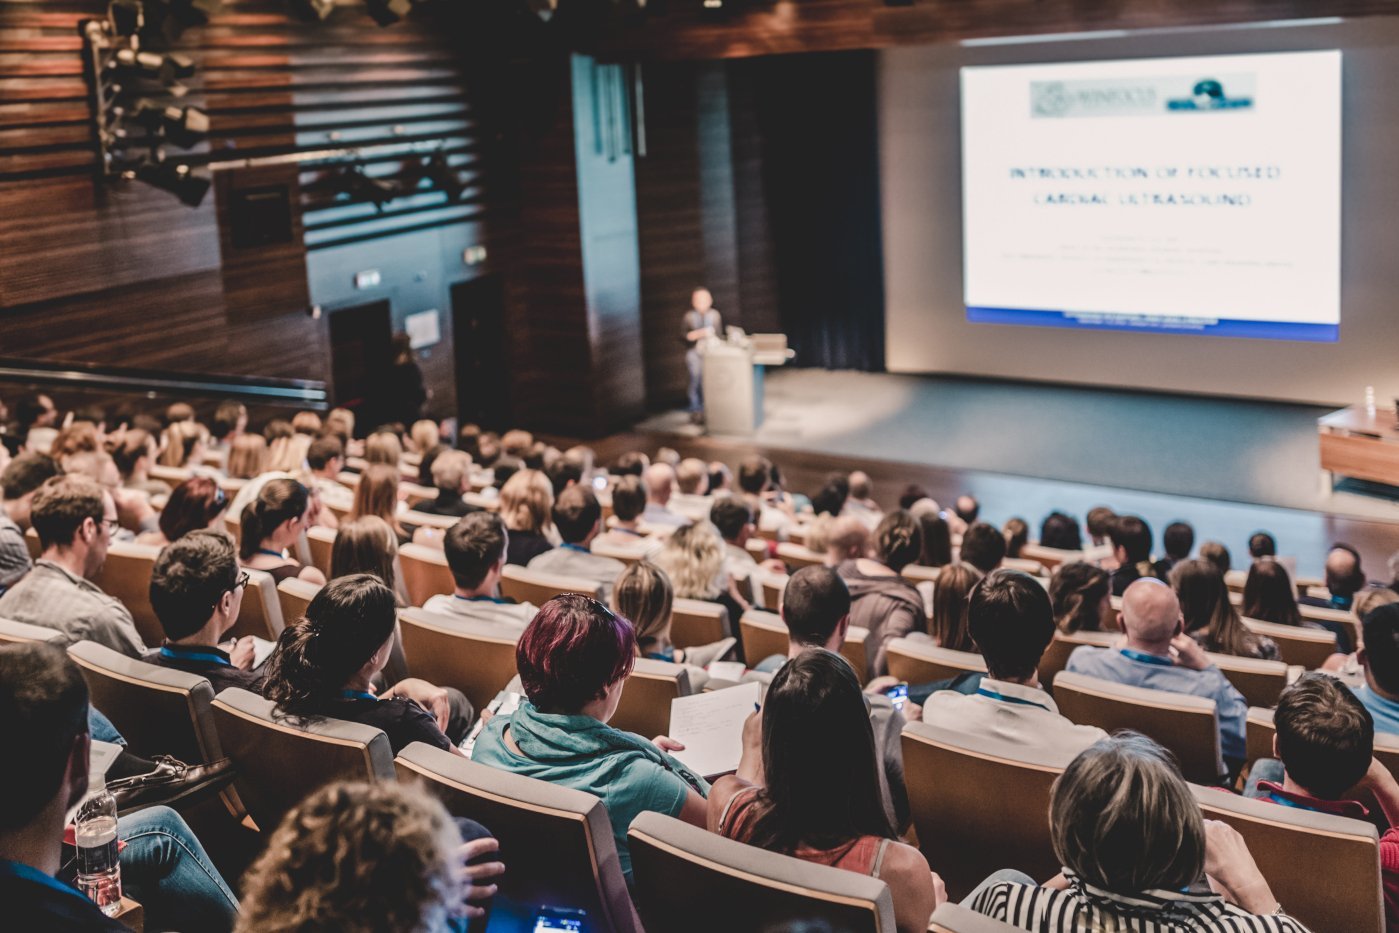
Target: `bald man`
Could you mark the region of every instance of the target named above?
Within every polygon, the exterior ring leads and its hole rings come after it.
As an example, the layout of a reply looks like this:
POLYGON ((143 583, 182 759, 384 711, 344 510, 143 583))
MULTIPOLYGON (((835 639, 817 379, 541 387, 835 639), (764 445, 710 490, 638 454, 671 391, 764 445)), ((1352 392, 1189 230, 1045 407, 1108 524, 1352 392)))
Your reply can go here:
POLYGON ((1220 774, 1236 773, 1245 758, 1245 726, 1248 704, 1193 639, 1184 634, 1184 624, 1179 603, 1171 587, 1157 579, 1145 578, 1133 582, 1125 590, 1117 624, 1126 636, 1125 646, 1110 648, 1083 646, 1073 652, 1066 667, 1068 671, 1121 684, 1207 698, 1215 701, 1220 733, 1220 774))
POLYGON ((690 524, 691 520, 668 507, 673 494, 676 476, 673 468, 665 463, 658 462, 650 465, 645 471, 644 476, 647 498, 647 503, 639 521, 645 525, 677 528, 690 524))

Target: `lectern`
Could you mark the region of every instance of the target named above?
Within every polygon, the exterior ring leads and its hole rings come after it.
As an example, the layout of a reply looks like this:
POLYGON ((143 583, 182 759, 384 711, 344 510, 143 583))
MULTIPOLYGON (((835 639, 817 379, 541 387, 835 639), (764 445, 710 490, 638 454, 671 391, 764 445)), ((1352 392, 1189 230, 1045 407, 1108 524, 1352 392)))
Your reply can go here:
POLYGON ((761 424, 763 416, 763 380, 765 366, 782 366, 794 356, 783 334, 737 334, 726 340, 713 339, 704 346, 702 379, 706 422, 709 432, 719 434, 753 434, 761 424))

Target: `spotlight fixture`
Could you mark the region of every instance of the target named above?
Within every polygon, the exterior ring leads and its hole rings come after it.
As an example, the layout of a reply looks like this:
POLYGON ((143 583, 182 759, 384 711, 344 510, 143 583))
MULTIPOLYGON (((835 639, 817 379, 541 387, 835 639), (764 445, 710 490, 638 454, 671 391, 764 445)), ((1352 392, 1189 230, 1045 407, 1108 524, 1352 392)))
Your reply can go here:
POLYGON ((145 25, 139 34, 144 43, 160 47, 165 47, 177 41, 189 27, 206 25, 212 16, 222 8, 222 0, 145 0, 145 25))
POLYGON ((336 6, 335 0, 293 0, 292 8, 296 15, 304 20, 313 21, 318 20, 323 21, 329 18, 336 6))
POLYGON ((113 0, 108 7, 108 20, 113 35, 124 37, 135 36, 145 25, 145 12, 143 4, 137 0, 113 0))
POLYGON ((366 0, 366 5, 370 16, 382 27, 391 25, 399 21, 408 14, 412 6, 411 0, 366 0))
POLYGON ((160 103, 147 99, 140 99, 131 113, 132 119, 152 134, 157 134, 177 146, 187 149, 196 145, 207 137, 210 126, 208 115, 200 109, 188 106, 184 107, 160 103))
POLYGON ((119 71, 139 77, 157 80, 167 86, 173 85, 180 79, 192 77, 196 68, 194 61, 188 56, 181 54, 141 51, 132 47, 117 49, 112 59, 112 67, 119 71))
POLYGON ((191 207, 198 207, 211 187, 211 180, 207 177, 195 174, 188 165, 182 164, 161 160, 141 162, 135 169, 134 178, 174 195, 182 202, 191 207))

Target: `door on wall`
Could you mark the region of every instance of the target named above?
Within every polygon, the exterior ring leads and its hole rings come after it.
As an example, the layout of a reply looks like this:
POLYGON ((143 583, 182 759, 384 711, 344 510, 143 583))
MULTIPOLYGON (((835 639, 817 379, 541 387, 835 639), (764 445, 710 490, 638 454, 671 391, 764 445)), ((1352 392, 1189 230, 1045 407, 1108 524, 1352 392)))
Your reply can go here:
POLYGON ((366 434, 383 421, 384 403, 382 396, 392 362, 392 327, 390 301, 385 300, 336 310, 330 312, 329 323, 333 392, 336 405, 350 409, 356 416, 356 434, 366 434))
POLYGON ((503 280, 499 274, 489 274, 453 285, 451 291, 457 384, 458 419, 461 424, 475 423, 488 430, 509 429, 510 410, 505 332, 505 297, 503 280))

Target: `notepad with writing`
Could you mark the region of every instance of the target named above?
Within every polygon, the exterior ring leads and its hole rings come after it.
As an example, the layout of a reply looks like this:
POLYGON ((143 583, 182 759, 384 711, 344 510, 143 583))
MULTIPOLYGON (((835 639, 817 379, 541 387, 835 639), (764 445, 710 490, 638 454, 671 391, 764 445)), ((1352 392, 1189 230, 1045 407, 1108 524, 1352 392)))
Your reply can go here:
POLYGON ((686 749, 671 754, 692 770, 707 778, 735 771, 742 754, 742 731, 745 720, 757 709, 761 696, 761 686, 757 683, 748 683, 721 690, 672 699, 669 736, 684 745, 686 749))

